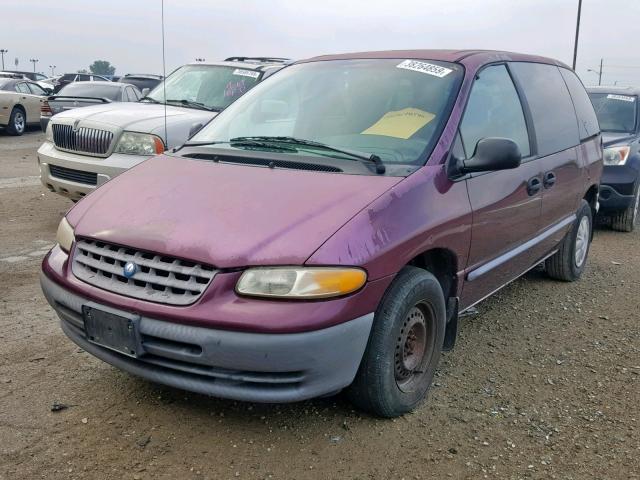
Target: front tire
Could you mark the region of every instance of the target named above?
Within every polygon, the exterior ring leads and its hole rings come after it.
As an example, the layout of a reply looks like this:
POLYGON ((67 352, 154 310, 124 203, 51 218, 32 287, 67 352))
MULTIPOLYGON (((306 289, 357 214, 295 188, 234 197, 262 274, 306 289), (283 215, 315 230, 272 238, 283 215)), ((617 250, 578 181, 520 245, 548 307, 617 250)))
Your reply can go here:
POLYGON ((440 359, 446 327, 446 313, 444 296, 439 282, 430 272, 414 267, 405 267, 399 273, 385 294, 375 314, 375 318, 367 347, 354 382, 347 390, 347 394, 354 405, 372 414, 384 417, 395 417, 412 411, 425 399, 440 359))
POLYGON ((611 226, 613 230, 624 232, 631 232, 634 230, 637 220, 640 208, 640 185, 636 190, 634 200, 628 208, 624 210, 611 215, 611 226))
POLYGON ((552 256, 546 260, 545 265, 547 273, 551 278, 569 282, 578 280, 581 276, 585 268, 590 244, 592 236, 593 222, 591 206, 583 199, 577 213, 577 217, 572 228, 567 234, 561 243, 557 252, 552 256))
POLYGON ((27 125, 27 119, 22 109, 14 107, 9 118, 9 125, 7 125, 7 133, 10 135, 19 136, 23 134, 25 129, 27 125))

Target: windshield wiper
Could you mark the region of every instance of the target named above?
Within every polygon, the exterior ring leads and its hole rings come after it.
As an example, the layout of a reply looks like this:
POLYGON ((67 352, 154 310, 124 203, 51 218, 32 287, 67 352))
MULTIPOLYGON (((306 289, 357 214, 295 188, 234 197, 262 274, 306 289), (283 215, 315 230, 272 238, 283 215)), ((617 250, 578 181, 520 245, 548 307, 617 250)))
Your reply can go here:
POLYGON ((385 173, 386 168, 380 157, 374 154, 370 154, 336 147, 315 141, 286 136, 249 136, 247 137, 236 137, 229 140, 230 145, 239 144, 245 144, 246 142, 265 143, 281 143, 285 144, 310 147, 340 154, 348 156, 365 163, 374 164, 376 173, 381 174, 385 173))
POLYGON ((187 107, 201 109, 209 111, 213 111, 218 112, 222 110, 220 108, 210 107, 201 102, 197 102, 184 99, 168 99, 165 103, 178 103, 182 105, 187 107))

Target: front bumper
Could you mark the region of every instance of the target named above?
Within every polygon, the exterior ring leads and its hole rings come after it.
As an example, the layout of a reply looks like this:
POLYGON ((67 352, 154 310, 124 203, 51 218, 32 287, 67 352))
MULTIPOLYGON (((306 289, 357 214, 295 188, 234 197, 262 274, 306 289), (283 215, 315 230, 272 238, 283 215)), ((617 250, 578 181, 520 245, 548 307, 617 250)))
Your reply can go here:
POLYGON ((604 166, 600 189, 599 200, 602 211, 609 211, 624 210, 633 204, 635 198, 634 195, 638 185, 639 173, 636 169, 629 165, 624 165, 620 166, 604 166))
POLYGON ((41 285, 45 296, 60 318, 63 331, 73 341, 92 355, 123 370, 155 382, 207 395, 237 400, 274 403, 299 401, 331 393, 347 386, 353 381, 366 347, 373 320, 373 313, 325 329, 299 333, 271 334, 230 331, 192 326, 141 316, 139 324, 144 353, 137 358, 132 358, 92 343, 85 337, 82 305, 91 304, 95 307, 123 315, 127 312, 97 304, 66 290, 41 273, 41 285))
POLYGON ((75 200, 78 200, 116 176, 151 157, 145 156, 118 154, 112 154, 106 158, 83 155, 66 152, 56 149, 53 143, 46 140, 38 150, 38 160, 40 168, 41 183, 51 191, 75 200), (51 173, 51 165, 71 170, 66 179, 51 173), (95 173, 95 180, 82 180, 95 173))

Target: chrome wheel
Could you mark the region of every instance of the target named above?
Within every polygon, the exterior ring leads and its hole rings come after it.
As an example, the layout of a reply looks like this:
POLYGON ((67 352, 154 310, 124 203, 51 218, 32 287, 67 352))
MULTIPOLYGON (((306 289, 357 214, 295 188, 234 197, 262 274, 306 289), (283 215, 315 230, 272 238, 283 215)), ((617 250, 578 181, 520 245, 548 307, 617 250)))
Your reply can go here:
POLYGON ((25 128, 25 120, 24 116, 21 111, 16 111, 14 115, 14 128, 17 133, 23 133, 25 128))
POLYGON ((584 262, 586 258, 589 244, 590 230, 590 224, 589 220, 585 215, 581 219, 579 224, 575 242, 575 265, 580 268, 584 262))
POLYGON ((427 366, 433 353, 435 336, 435 324, 432 316, 426 305, 418 305, 410 309, 403 323, 396 342, 394 358, 395 364, 395 379, 399 389, 405 392, 412 392, 420 383, 420 379, 425 374, 427 366))

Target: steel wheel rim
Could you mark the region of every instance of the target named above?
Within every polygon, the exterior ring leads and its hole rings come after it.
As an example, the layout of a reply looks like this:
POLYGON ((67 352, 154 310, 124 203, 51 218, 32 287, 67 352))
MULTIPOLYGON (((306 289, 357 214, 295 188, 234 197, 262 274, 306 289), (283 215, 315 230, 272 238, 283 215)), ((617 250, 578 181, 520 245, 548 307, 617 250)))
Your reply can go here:
POLYGON ((427 374, 427 367, 433 354, 435 343, 435 324, 431 310, 425 304, 418 304, 411 308, 406 315, 396 341, 394 354, 395 380, 398 387, 401 391, 408 393, 415 391, 420 386, 422 378, 427 374))
POLYGON ((589 242, 589 235, 590 231, 589 221, 588 217, 584 216, 581 219, 578 229, 576 237, 575 248, 575 263, 578 268, 584 263, 587 253, 589 242))
POLYGON ((22 132, 24 129, 25 122, 24 117, 21 112, 16 112, 16 113, 14 117, 14 126, 17 132, 22 132))

